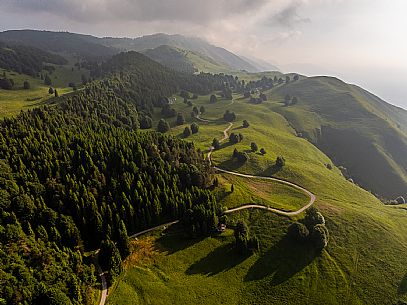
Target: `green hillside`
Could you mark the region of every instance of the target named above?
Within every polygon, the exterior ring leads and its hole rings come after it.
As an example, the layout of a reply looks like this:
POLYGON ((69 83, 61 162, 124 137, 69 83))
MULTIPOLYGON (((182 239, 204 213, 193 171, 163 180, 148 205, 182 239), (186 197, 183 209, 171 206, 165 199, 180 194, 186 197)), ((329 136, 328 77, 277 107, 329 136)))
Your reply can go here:
POLYGON ((287 107, 281 104, 272 109, 283 115, 297 131, 331 157, 336 165, 344 166, 353 180, 365 188, 375 193, 390 199, 407 195, 407 133, 406 129, 407 111, 388 104, 373 95, 358 87, 349 85, 335 78, 321 77, 313 77, 294 82, 270 92, 270 97, 282 102, 287 94, 298 98, 298 103, 287 107))
MULTIPOLYGON (((185 105, 180 97, 172 107, 183 114, 187 123, 176 127, 175 119, 168 119, 172 126, 171 133, 181 138, 184 127, 194 122, 199 123, 199 132, 187 138, 206 151, 214 138, 222 138, 224 129, 229 125, 221 118, 226 109, 236 112, 237 117, 231 132, 241 132, 244 137, 242 142, 232 145, 226 144, 214 152, 213 159, 216 165, 239 172, 260 175, 273 175, 302 185, 318 196, 316 205, 325 216, 330 234, 329 246, 319 255, 306 247, 291 242, 286 236, 288 226, 303 215, 290 219, 262 211, 247 211, 230 215, 231 220, 239 218, 246 219, 251 229, 260 238, 261 252, 247 257, 237 256, 233 249, 234 239, 229 231, 217 236, 194 240, 188 240, 175 228, 146 240, 142 239, 135 243, 149 242, 153 252, 150 260, 137 259, 129 261, 125 272, 109 293, 108 304, 126 304, 130 300, 136 304, 271 304, 395 304, 400 299, 405 299, 407 270, 404 260, 404 253, 407 248, 407 222, 404 209, 384 205, 371 194, 345 179, 338 168, 328 169, 326 164, 332 164, 331 160, 311 142, 298 136, 291 120, 286 120, 281 95, 286 90, 302 85, 302 80, 296 84, 280 85, 268 92, 269 99, 258 105, 251 104, 238 94, 232 101, 219 98, 218 103, 209 104, 209 96, 201 96, 192 102, 195 107, 205 106, 205 112, 201 117, 216 120, 210 123, 200 122, 190 116, 191 106, 185 105), (244 165, 231 160, 233 150, 249 151, 253 140, 260 147, 264 147, 267 152, 264 156, 249 152, 249 159, 244 165), (280 171, 273 170, 277 155, 285 156, 286 166, 280 171), (249 120, 249 128, 240 128, 243 119, 249 120)), ((214 191, 227 195, 219 198, 222 205, 231 207, 250 202, 263 202, 267 196, 263 190, 265 186, 256 185, 255 181, 241 180, 231 182, 230 177, 221 175, 219 188, 214 191), (238 196, 229 193, 231 183, 237 185, 238 196)), ((134 251, 145 249, 143 245, 137 245, 134 251)), ((315 123, 311 116, 308 124, 315 123)), ((301 95, 297 106, 301 105, 301 95)), ((277 204, 285 201, 281 199, 277 204)))

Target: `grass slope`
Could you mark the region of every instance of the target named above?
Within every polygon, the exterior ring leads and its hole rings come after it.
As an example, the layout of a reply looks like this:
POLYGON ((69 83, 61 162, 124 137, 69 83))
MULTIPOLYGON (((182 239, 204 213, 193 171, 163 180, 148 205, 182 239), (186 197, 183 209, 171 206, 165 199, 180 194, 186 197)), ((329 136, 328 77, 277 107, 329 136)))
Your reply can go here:
MULTIPOLYGON (((7 77, 13 79, 15 83, 13 90, 4 90, 0 89, 0 118, 12 116, 18 114, 21 110, 25 110, 31 108, 44 104, 46 100, 53 96, 48 93, 49 87, 45 85, 41 79, 27 75, 14 72, 6 72, 7 77), (23 90, 23 83, 27 80, 30 84, 30 90, 23 90)), ((81 78, 82 74, 89 78, 89 71, 84 69, 78 70, 78 68, 74 67, 73 63, 61 66, 55 65, 55 71, 50 76, 52 83, 52 87, 58 90, 59 95, 72 92, 72 88, 67 86, 71 82, 80 86, 81 83, 81 78)), ((3 69, 0 69, 0 75, 3 75, 3 69)))
MULTIPOLYGON (((407 300, 407 268, 404 257, 407 249, 407 225, 406 210, 384 205, 371 194, 345 179, 338 168, 327 169, 326 164, 332 164, 331 160, 313 144, 297 135, 292 120, 287 120, 286 113, 281 110, 283 86, 269 92, 269 100, 259 105, 252 105, 236 95, 234 103, 223 99, 215 104, 209 104, 209 96, 202 96, 192 102, 197 106, 205 105, 206 111, 202 117, 218 120, 211 123, 198 122, 200 128, 198 133, 188 138, 206 152, 214 137, 221 138, 227 125, 221 118, 226 109, 236 112, 237 116, 233 131, 244 134, 244 141, 235 145, 224 144, 220 150, 213 152, 213 162, 226 168, 249 174, 273 175, 302 185, 318 196, 316 205, 325 216, 330 233, 330 241, 326 249, 320 254, 314 253, 306 247, 291 242, 284 236, 292 220, 262 211, 245 211, 228 217, 235 218, 245 218, 250 225, 250 229, 260 238, 262 252, 248 257, 239 257, 231 250, 233 239, 231 232, 199 240, 188 240, 181 235, 171 231, 155 240, 154 246, 158 253, 156 259, 150 262, 136 261, 127 270, 110 293, 108 304, 124 304, 130 300, 134 303, 147 304, 329 304, 394 304, 401 299, 407 300), (230 161, 233 149, 247 150, 252 140, 268 151, 265 156, 249 153, 250 160, 244 165, 230 161), (277 155, 283 155, 286 159, 286 166, 280 171, 275 171, 274 162, 277 155), (243 119, 250 121, 250 128, 244 129, 239 127, 243 119)), ((263 192, 265 185, 256 185, 256 181, 242 181, 232 180, 236 187, 236 196, 229 194, 220 200, 222 204, 233 206, 244 203, 248 200, 266 200, 270 194, 263 192), (250 192, 253 187, 257 191, 250 192)), ((197 120, 190 117, 191 107, 184 105, 178 97, 174 108, 185 115, 187 122, 184 126, 175 126, 175 119, 171 119, 172 128, 171 133, 180 137, 185 126, 197 120)), ((219 193, 229 193, 231 181, 221 175, 219 193)), ((307 123, 313 125, 313 118, 325 119, 303 107, 303 114, 310 114, 307 123)), ((285 205, 288 201, 277 199, 278 203, 285 205)))
POLYGON ((393 199, 400 195, 407 196, 407 134, 406 130, 407 118, 407 111, 387 104, 371 94, 358 87, 349 85, 335 78, 321 77, 312 77, 288 84, 270 92, 270 96, 273 100, 282 101, 286 94, 297 96, 299 100, 298 104, 287 107, 277 104, 271 109, 283 115, 294 128, 314 143, 334 160, 336 164, 345 166, 354 180, 364 187, 380 195, 393 199))

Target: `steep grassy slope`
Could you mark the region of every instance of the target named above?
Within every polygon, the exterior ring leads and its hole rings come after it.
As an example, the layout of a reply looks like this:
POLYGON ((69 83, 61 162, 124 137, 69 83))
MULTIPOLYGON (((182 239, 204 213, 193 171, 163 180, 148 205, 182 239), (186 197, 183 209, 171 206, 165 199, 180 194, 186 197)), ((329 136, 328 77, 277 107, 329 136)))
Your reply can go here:
POLYGON ((168 46, 163 45, 154 49, 150 49, 142 52, 147 56, 159 63, 167 67, 181 72, 190 73, 195 73, 196 69, 193 63, 188 59, 186 53, 188 52, 179 49, 168 46))
POLYGON ((407 134, 406 130, 407 118, 407 111, 385 103, 378 98, 358 87, 349 85, 335 78, 319 77, 314 77, 291 83, 281 87, 270 93, 270 97, 281 102, 287 94, 298 97, 298 104, 286 107, 282 104, 273 106, 272 109, 282 114, 298 132, 310 140, 331 157, 337 165, 341 165, 347 168, 351 177, 358 183, 367 189, 388 198, 394 198, 400 195, 407 196, 407 134))
MULTIPOLYGON (((223 236, 207 238, 202 240, 187 240, 175 230, 156 238, 153 245, 158 252, 152 261, 135 260, 111 292, 108 300, 109 304, 124 304, 129 300, 141 304, 306 304, 395 304, 398 300, 407 298, 407 269, 403 255, 407 249, 407 224, 406 211, 398 208, 386 206, 368 192, 345 179, 335 166, 331 171, 325 166, 333 162, 310 142, 297 136, 291 122, 275 110, 280 112, 282 87, 268 93, 272 97, 259 105, 248 104, 246 100, 236 96, 234 103, 223 99, 215 104, 209 104, 209 96, 204 96, 192 102, 197 106, 205 105, 206 111, 201 117, 217 120, 212 123, 199 122, 189 116, 191 108, 181 102, 172 105, 187 118, 187 123, 196 122, 200 125, 199 132, 187 139, 194 141, 197 146, 207 150, 214 137, 222 138, 222 132, 228 125, 221 118, 226 109, 237 112, 237 120, 233 132, 241 132, 245 138, 241 143, 234 145, 224 144, 220 150, 214 152, 213 159, 216 164, 240 172, 276 176, 301 184, 318 196, 317 206, 325 216, 330 233, 329 246, 319 255, 302 246, 291 242, 284 236, 292 220, 260 211, 247 211, 230 217, 245 218, 261 241, 261 253, 248 257, 237 257, 232 248, 233 238, 227 231, 223 236), (249 153, 250 160, 244 165, 230 161, 234 147, 242 151, 248 150, 252 140, 268 151, 265 156, 249 153), (277 154, 286 157, 286 166, 280 171, 275 171, 274 164, 277 154), (244 118, 250 122, 250 127, 246 129, 239 126, 244 118)), ((221 202, 230 206, 246 203, 247 198, 232 198, 229 193, 221 202)), ((172 134, 180 136, 186 125, 176 126, 172 120, 172 134)), ((254 202, 265 197, 259 188, 250 199, 254 202)), ((253 182, 238 181, 245 194, 253 182)), ((227 192, 231 188, 227 182, 220 185, 227 192)), ((310 126, 314 123, 312 116, 309 121, 310 126)), ((310 114, 309 110, 303 109, 304 114, 310 114)))

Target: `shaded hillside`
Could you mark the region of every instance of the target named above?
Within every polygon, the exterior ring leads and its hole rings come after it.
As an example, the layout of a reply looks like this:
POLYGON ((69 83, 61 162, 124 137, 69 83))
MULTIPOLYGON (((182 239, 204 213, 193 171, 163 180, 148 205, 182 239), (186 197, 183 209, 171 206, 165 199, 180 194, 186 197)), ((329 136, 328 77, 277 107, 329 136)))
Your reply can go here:
POLYGON ((8 43, 9 44, 21 44, 35 47, 43 50, 61 53, 69 53, 91 58, 98 57, 103 57, 112 55, 118 52, 118 51, 100 44, 96 43, 94 37, 88 35, 84 35, 66 32, 37 31, 35 30, 12 30, 8 31, 0 32, 0 40, 8 43))
POLYGON ((387 198, 394 198, 400 195, 407 196, 407 135, 405 131, 407 111, 388 104, 362 89, 345 83, 335 78, 323 77, 313 77, 290 83, 275 90, 272 94, 273 98, 282 100, 288 95, 297 97, 298 103, 294 105, 277 107, 276 111, 284 115, 297 131, 314 143, 334 160, 336 164, 347 168, 349 176, 362 186, 371 191, 387 198))
POLYGON ((171 69, 182 72, 189 73, 193 74, 196 70, 193 63, 187 58, 186 54, 187 52, 168 46, 164 45, 158 47, 154 49, 150 49, 143 52, 146 56, 171 69))
MULTIPOLYGON (((103 38, 103 43, 108 46, 124 50, 131 50, 142 51, 156 48, 162 45, 166 45, 195 52, 205 56, 213 60, 220 65, 225 65, 234 70, 246 70, 250 72, 256 72, 268 69, 260 69, 242 58, 223 48, 212 45, 201 39, 192 37, 187 37, 180 35, 169 35, 160 33, 160 34, 149 35, 133 39, 127 38, 103 38)), ((262 66, 260 63, 258 66, 262 66)))
POLYGON ((44 69, 44 63, 50 63, 59 65, 63 65, 67 63, 67 60, 62 57, 58 55, 52 54, 39 49, 33 47, 23 46, 8 46, 0 42, 0 68, 26 74, 33 76, 36 76, 40 71, 44 69))

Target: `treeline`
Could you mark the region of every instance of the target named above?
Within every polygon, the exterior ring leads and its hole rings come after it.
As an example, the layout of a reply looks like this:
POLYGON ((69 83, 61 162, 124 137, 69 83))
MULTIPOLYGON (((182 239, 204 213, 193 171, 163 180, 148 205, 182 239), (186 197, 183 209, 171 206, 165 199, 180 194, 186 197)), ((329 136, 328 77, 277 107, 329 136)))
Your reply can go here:
POLYGON ((45 63, 47 63, 59 65, 63 65, 67 64, 67 60, 59 55, 49 53, 39 49, 33 47, 25 46, 19 46, 15 45, 11 46, 8 46, 1 42, 0 43, 0 68, 25 74, 35 77, 46 67, 45 63))

